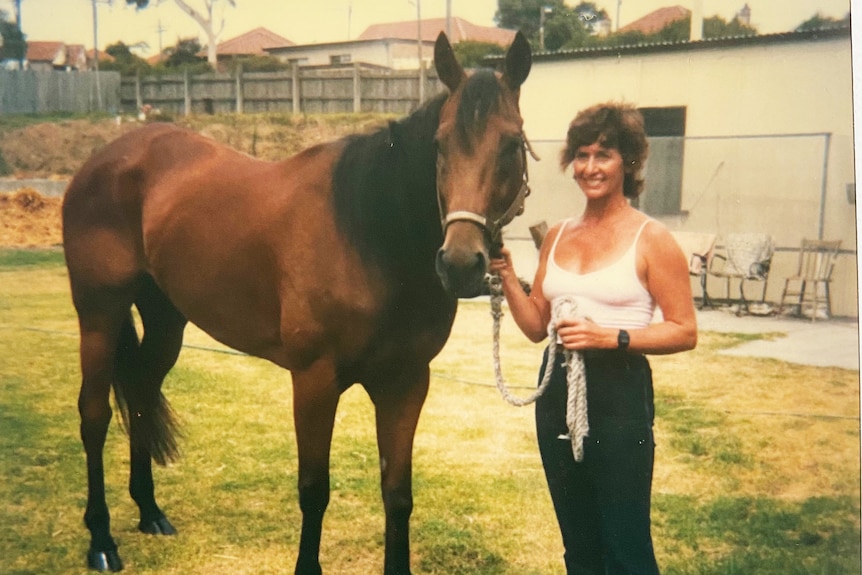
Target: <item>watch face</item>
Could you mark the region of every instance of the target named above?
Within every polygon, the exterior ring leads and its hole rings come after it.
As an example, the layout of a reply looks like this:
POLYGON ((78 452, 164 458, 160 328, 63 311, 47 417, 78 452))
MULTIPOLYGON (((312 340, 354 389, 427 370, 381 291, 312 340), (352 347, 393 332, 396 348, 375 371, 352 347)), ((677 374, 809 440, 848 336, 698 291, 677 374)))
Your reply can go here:
POLYGON ((625 330, 620 330, 618 336, 618 349, 626 349, 630 342, 629 333, 625 330))

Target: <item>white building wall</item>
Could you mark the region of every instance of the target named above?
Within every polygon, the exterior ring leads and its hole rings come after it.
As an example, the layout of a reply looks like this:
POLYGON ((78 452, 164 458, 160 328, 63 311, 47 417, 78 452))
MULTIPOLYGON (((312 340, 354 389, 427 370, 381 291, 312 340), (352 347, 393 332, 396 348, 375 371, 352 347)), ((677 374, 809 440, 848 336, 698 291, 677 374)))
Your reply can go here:
MULTIPOLYGON (((527 134, 543 161, 529 165, 533 194, 527 201, 526 214, 511 224, 506 235, 519 261, 519 273, 530 280, 535 266, 535 251, 529 241, 528 226, 543 219, 552 224, 567 215, 579 215, 584 203, 580 192, 568 173, 562 173, 557 162, 569 120, 582 108, 607 100, 627 101, 639 107, 685 106, 687 110, 682 192, 682 215, 664 220, 671 229, 716 233, 721 237, 729 233, 753 231, 772 233, 780 250, 774 258, 766 300, 778 301, 786 277, 795 271, 796 255, 787 251, 798 246, 802 238, 843 239, 843 248, 854 252, 840 256, 833 283, 833 313, 858 318, 856 275, 856 208, 847 198, 846 187, 855 182, 853 156, 853 113, 850 35, 835 38, 655 53, 623 54, 558 61, 535 61, 530 76, 522 89, 521 106, 527 134)), ((723 296, 724 285, 714 279, 710 286, 711 295, 723 296)), ((749 296, 759 296, 759 287, 752 287, 749 296)))

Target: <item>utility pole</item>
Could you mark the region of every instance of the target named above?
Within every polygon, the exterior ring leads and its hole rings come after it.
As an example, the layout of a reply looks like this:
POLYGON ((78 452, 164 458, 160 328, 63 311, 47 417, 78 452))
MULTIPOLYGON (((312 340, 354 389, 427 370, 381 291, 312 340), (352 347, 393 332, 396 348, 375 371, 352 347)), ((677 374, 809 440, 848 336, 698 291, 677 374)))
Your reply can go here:
POLYGON ((553 8, 549 6, 544 6, 544 5, 540 7, 540 19, 539 36, 539 40, 540 50, 543 51, 545 50, 544 28, 545 22, 545 15, 553 12, 553 8))
POLYGON ((615 31, 619 31, 620 25, 620 7, 622 3, 622 0, 617 0, 616 20, 615 21, 615 31))
POLYGON ((97 6, 98 0, 92 0, 93 26, 94 48, 94 58, 95 74, 98 112, 102 110, 102 98, 100 82, 99 61, 98 36, 98 17, 97 6))
MULTIPOLYGON (((22 23, 21 8, 21 0, 15 0, 16 18, 16 24, 18 29, 19 37, 23 43, 23 33, 22 23)), ((26 50, 21 50, 21 56, 19 62, 19 69, 22 70, 24 69, 24 63, 26 54, 26 50)))
POLYGON ((421 0, 416 0, 417 16, 417 45, 418 67, 419 99, 420 105, 424 100, 424 87, 423 60, 422 32, 421 23, 421 0))

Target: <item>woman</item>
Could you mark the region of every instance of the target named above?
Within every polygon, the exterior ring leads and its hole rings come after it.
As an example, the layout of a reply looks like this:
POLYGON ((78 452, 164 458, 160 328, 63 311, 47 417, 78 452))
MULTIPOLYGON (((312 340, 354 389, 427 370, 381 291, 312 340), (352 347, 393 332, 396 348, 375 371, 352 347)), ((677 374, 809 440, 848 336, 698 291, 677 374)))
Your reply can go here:
POLYGON ((644 354, 667 354, 693 349, 698 335, 686 259, 668 230, 628 204, 643 188, 642 170, 648 149, 641 114, 631 105, 608 103, 582 110, 570 124, 560 163, 565 170, 572 163, 575 180, 587 199, 582 216, 564 220, 550 229, 541 248, 539 263, 529 296, 522 289, 507 248, 492 263, 492 270, 499 273, 513 319, 528 338, 537 343, 546 337, 554 300, 569 297, 576 303, 575 317, 555 319, 557 339, 566 349, 580 351, 585 364, 589 434, 584 440, 582 461, 575 461, 566 426, 566 369, 559 359, 541 369, 540 382, 546 369, 553 369, 549 387, 536 403, 537 436, 546 477, 562 535, 567 574, 658 574, 650 532, 650 497, 654 449, 652 427, 654 414, 651 370, 644 354), (662 310, 660 321, 653 318, 656 305, 662 310))

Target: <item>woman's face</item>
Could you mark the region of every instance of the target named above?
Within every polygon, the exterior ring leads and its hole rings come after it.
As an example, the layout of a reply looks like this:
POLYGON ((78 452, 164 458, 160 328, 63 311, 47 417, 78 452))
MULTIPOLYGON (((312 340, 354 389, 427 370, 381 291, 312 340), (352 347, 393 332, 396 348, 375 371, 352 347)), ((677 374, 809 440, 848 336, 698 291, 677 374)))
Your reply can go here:
POLYGON ((587 146, 582 146, 577 149, 573 162, 574 178, 588 199, 597 199, 618 193, 622 195, 624 178, 623 160, 618 150, 614 148, 606 148, 597 142, 587 146))

